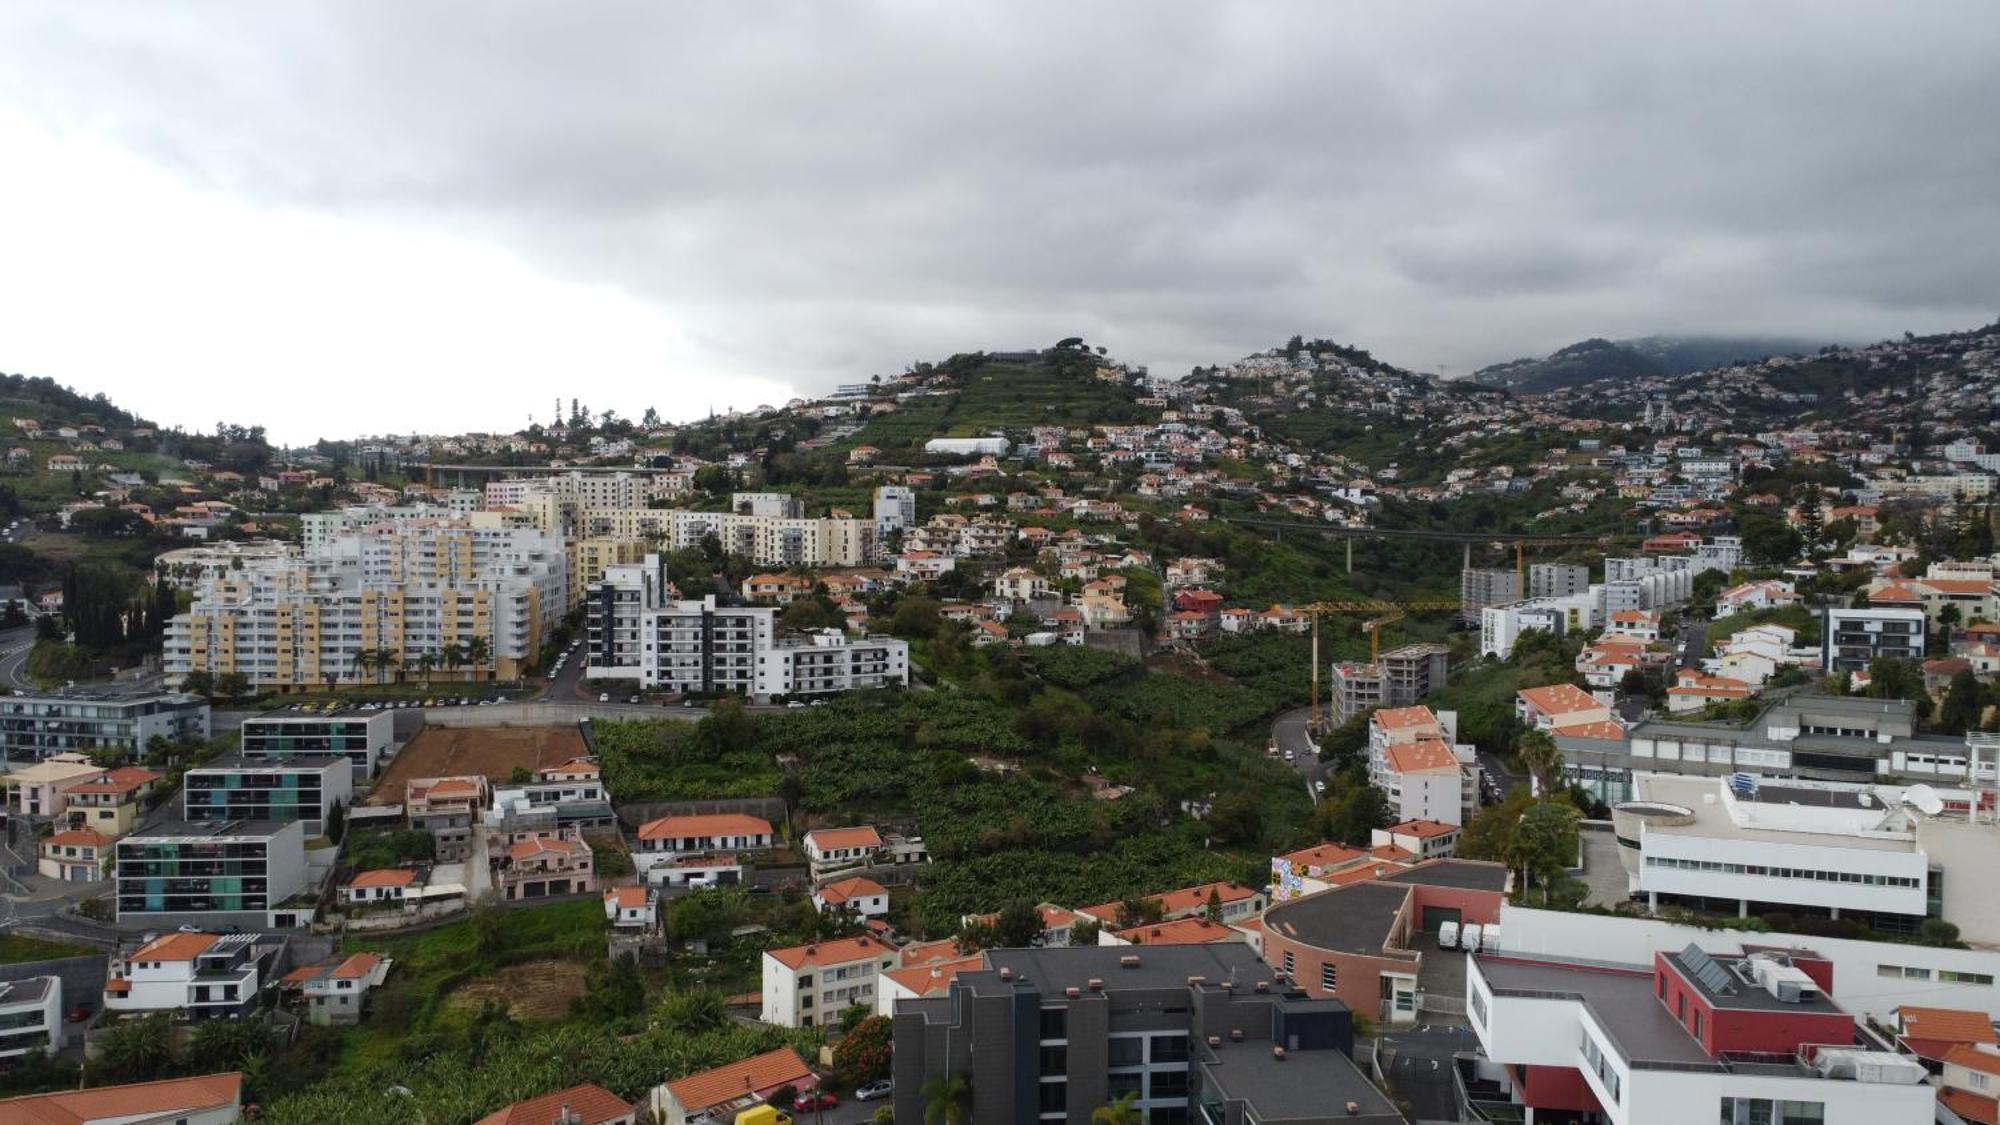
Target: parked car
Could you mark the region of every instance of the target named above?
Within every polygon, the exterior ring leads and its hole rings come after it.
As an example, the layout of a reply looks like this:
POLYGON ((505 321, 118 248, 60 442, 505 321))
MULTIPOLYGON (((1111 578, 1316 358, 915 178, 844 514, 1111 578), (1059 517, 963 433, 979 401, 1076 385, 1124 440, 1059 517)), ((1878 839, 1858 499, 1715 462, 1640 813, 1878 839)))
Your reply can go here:
POLYGON ((862 1085, 855 1090, 854 1097, 856 1101, 866 1101, 890 1096, 893 1092, 893 1082, 889 1080, 880 1080, 862 1085))
POLYGON ((610 699, 609 692, 599 694, 598 702, 603 703, 609 703, 610 699))
POLYGON ((1477 952, 1481 949, 1482 927, 1477 923, 1467 923, 1462 926, 1458 946, 1468 952, 1477 952))
POLYGON ((791 1105, 795 1112, 812 1112, 817 1110, 832 1109, 838 1105, 839 1099, 832 1092, 818 1091, 808 1091, 797 1096, 791 1105))
POLYGON ((87 1002, 80 1002, 71 1009, 68 1015, 68 1022, 75 1023, 85 1022, 90 1019, 94 1011, 93 1005, 87 1002))
POLYGON ((1442 923, 1438 932, 1438 944, 1441 949, 1450 949, 1458 947, 1460 927, 1457 921, 1446 920, 1442 923))

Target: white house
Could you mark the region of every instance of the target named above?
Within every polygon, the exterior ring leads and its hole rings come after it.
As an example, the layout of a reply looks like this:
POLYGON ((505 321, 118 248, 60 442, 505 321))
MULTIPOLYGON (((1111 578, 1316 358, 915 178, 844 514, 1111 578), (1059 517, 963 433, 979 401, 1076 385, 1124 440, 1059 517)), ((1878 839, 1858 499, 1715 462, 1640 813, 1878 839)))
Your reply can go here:
POLYGON ((641 885, 617 887, 605 890, 603 895, 606 918, 616 929, 648 931, 657 929, 657 898, 652 888, 641 885))
POLYGON ((281 978, 281 986, 300 995, 306 1007, 308 1022, 318 1026, 346 1025, 360 1022, 368 993, 384 982, 393 964, 392 960, 370 953, 357 953, 343 959, 298 968, 281 978))
POLYGON ((171 932, 145 943, 130 954, 111 958, 103 1005, 111 1012, 176 1011, 189 1019, 240 1018, 255 1011, 265 975, 279 951, 279 942, 264 943, 259 935, 171 932))
POLYGON ((888 890, 874 881, 860 876, 835 881, 814 891, 813 902, 820 913, 841 912, 852 914, 864 919, 885 916, 888 911, 888 890))
POLYGON ((852 1004, 874 1009, 877 975, 897 966, 897 948, 874 936, 861 936, 766 951, 762 958, 762 1021, 787 1028, 820 1027, 838 1023, 841 1013, 852 1004))
POLYGON ((1796 604, 1798 597, 1792 582, 1773 579, 1746 583, 1724 591, 1718 595, 1713 616, 1720 618, 1736 613, 1774 608, 1796 604))
POLYGON ((835 873, 867 864, 875 860, 883 848, 883 839, 877 829, 871 826, 821 829, 806 833, 803 842, 812 877, 816 882, 835 873))

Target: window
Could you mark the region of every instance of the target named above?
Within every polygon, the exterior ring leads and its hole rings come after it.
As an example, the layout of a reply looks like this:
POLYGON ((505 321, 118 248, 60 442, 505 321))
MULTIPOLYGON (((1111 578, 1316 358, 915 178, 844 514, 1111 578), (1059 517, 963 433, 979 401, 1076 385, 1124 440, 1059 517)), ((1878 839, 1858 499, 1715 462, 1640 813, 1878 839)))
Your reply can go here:
POLYGON ((1066 1100, 1067 1082, 1049 1082, 1039 1085, 1038 1111, 1041 1115, 1066 1112, 1066 1100))
POLYGON ((1337 988, 1337 966, 1330 961, 1321 966, 1320 982, 1322 989, 1334 992, 1337 988))
POLYGON ((1155 1064, 1187 1062, 1189 1055, 1189 1040, 1186 1034, 1172 1034, 1170 1035, 1157 1035, 1151 1038, 1150 1062, 1155 1064))
POLYGON ((1187 1097, 1189 1092, 1189 1075, 1187 1070, 1154 1071, 1150 1077, 1150 1088, 1148 1096, 1152 1099, 1182 1099, 1187 1097))
POLYGON ((1039 1074, 1043 1076, 1062 1075, 1067 1074, 1067 1048, 1062 1046, 1043 1046, 1039 1053, 1039 1074))
POLYGON ((1108 1041, 1107 1066, 1112 1068, 1141 1066, 1144 1062, 1144 1039, 1136 1036, 1111 1037, 1108 1041))
POLYGON ((1824 1103, 1763 1098, 1722 1097, 1720 1101, 1719 1125, 1824 1125, 1824 1103))
POLYGON ((1043 1040, 1058 1040, 1066 1038, 1066 1019, 1067 1009, 1063 1007, 1045 1007, 1040 1010, 1040 1023, 1039 1037, 1043 1040))
POLYGON ((1289 977, 1293 976, 1295 969, 1295 956, 1293 951, 1287 950, 1284 955, 1283 962, 1284 973, 1289 977))

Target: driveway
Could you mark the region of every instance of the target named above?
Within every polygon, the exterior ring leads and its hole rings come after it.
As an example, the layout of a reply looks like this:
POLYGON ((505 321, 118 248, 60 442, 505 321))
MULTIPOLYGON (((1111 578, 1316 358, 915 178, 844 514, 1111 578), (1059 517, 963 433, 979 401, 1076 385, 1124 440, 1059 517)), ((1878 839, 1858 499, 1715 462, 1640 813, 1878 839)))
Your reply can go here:
POLYGON ((1453 1078, 1455 1054, 1478 1050, 1478 1039, 1469 1027, 1420 1026, 1414 1030, 1386 1034, 1377 1041, 1382 1052, 1384 1073, 1396 1094, 1411 1103, 1413 1120, 1419 1122, 1457 1122, 1458 1118, 1453 1078))
POLYGON ((1584 868, 1581 877, 1590 890, 1586 905, 1611 908, 1628 901, 1629 879, 1620 861, 1620 850, 1613 832, 1607 827, 1585 825, 1579 833, 1584 868))

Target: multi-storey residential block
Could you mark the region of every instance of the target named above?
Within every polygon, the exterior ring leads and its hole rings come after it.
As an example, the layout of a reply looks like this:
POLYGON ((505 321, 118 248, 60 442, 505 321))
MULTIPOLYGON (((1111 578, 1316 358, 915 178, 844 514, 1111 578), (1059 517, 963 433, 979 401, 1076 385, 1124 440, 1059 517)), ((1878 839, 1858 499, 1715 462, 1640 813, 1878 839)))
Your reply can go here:
POLYGON ((1587 566, 1568 564, 1539 563, 1528 566, 1529 587, 1526 594, 1530 598, 1561 597, 1587 592, 1590 585, 1590 570, 1587 566))
POLYGON ((208 739, 210 708, 204 699, 177 693, 119 691, 97 687, 71 689, 45 694, 29 693, 0 697, 0 755, 9 760, 39 760, 70 751, 113 750, 137 755, 155 735, 174 741, 208 739))
POLYGON ((727 553, 744 555, 760 566, 783 567, 863 566, 877 559, 878 541, 875 520, 846 517, 814 518, 781 515, 675 510, 663 514, 670 517, 669 541, 674 551, 700 545, 705 538, 713 536, 727 553))
POLYGON ((878 540, 885 540, 893 532, 906 530, 917 525, 917 507, 915 491, 907 486, 885 485, 877 488, 874 493, 873 510, 878 540))
POLYGON ((366 712, 349 711, 332 714, 312 714, 281 712, 247 718, 242 722, 240 752, 247 761, 280 762, 296 757, 315 757, 329 754, 342 756, 349 762, 354 780, 367 780, 394 748, 394 715, 387 711, 366 712))
POLYGON ((268 981, 283 944, 254 933, 173 932, 145 941, 128 953, 113 956, 105 986, 104 1005, 108 1012, 139 1013, 170 1010, 192 1021, 241 1018, 257 1011, 261 987, 268 981))
POLYGON ((303 827, 299 823, 223 822, 208 824, 165 824, 140 830, 115 844, 115 913, 121 927, 161 927, 183 923, 285 928, 307 924, 315 911, 310 900, 293 901, 307 890, 303 827))
POLYGON ((790 1028, 837 1026, 842 1011, 856 1004, 873 1009, 874 1005, 877 974, 897 967, 897 949, 880 938, 866 935, 766 951, 762 958, 762 1020, 767 1023, 790 1028))
POLYGON ((538 658, 543 639, 568 609, 567 557, 561 538, 527 528, 482 525, 467 517, 429 516, 384 520, 340 531, 304 555, 246 567, 202 582, 190 611, 172 619, 163 644, 165 670, 171 682, 193 672, 243 675, 260 688, 287 690, 390 680, 412 671, 449 678, 514 679, 538 658))
POLYGON ((1865 671, 1870 663, 1877 658, 1921 660, 1926 652, 1926 620, 1922 609, 1884 608, 1847 609, 1829 608, 1823 611, 1821 666, 1829 675, 1865 671))
MULTIPOLYGON (((59 976, 47 975, 0 982, 0 1060, 20 1058, 36 1050, 53 1056, 62 1046, 62 980, 59 976)), ((0 1103, 0 1112, 4 1112, 4 1103, 0 1103)))
POLYGON ((334 807, 349 808, 353 802, 352 773, 347 757, 331 755, 299 755, 280 761, 251 761, 238 754, 187 771, 183 786, 183 816, 191 823, 237 820, 300 822, 310 836, 322 835, 334 807))
POLYGON ((835 630, 815 631, 802 638, 778 637, 775 609, 767 607, 726 607, 712 596, 700 601, 665 599, 666 584, 659 557, 650 554, 641 566, 613 568, 608 579, 590 592, 587 619, 587 645, 593 678, 634 680, 646 688, 691 693, 737 693, 760 699, 791 695, 826 694, 868 687, 907 686, 909 672, 908 643, 884 636, 848 637, 835 630))
POLYGON ((954 1075, 967 1079, 971 1121, 1088 1123, 1099 1108, 1124 1096, 1150 1121, 1215 1123, 1295 1122, 1301 1125, 1393 1125, 1403 1117, 1352 1061, 1352 1013, 1342 1001, 1311 999, 1272 974, 1249 946, 1229 943, 994 950, 983 954, 984 964, 957 969, 936 992, 897 1001, 894 1007, 894 1113, 897 1121, 922 1119, 925 1087, 954 1075))
POLYGON ((1861 1037, 1855 1017, 1828 998, 1833 965, 1806 952, 1751 951, 1718 960, 1693 944, 1678 952, 1655 952, 1653 963, 1624 966, 1530 954, 1468 959, 1466 1007, 1483 1056, 1503 1069, 1514 1101, 1534 1115, 1589 1114, 1612 1125, 1673 1125, 1692 1120, 1779 1125, 1866 1125, 1933 1120, 1935 1096, 1920 1062, 1872 1047, 1861 1037))
POLYGON ((1331 669, 1329 694, 1335 723, 1340 723, 1374 708, 1399 708, 1413 706, 1431 692, 1444 686, 1449 666, 1449 651, 1445 646, 1433 644, 1410 644, 1385 653, 1374 663, 1336 662, 1331 669))
POLYGON ((1465 567, 1461 575, 1461 619, 1476 623, 1480 617, 1480 611, 1486 607, 1512 603, 1522 600, 1521 575, 1513 569, 1465 567))

